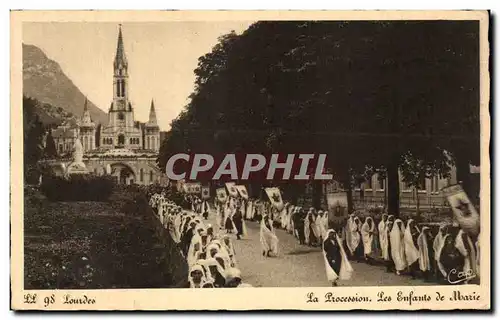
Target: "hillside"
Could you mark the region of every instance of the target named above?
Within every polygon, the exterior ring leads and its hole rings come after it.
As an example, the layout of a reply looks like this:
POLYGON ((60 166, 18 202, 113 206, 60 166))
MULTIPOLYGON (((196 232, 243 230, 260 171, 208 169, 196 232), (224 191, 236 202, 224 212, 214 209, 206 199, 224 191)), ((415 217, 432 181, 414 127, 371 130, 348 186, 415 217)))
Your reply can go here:
MULTIPOLYGON (((74 115, 78 117, 82 115, 84 106, 85 96, 73 82, 66 75, 62 70, 58 63, 48 58, 42 50, 35 46, 23 44, 23 94, 38 100, 43 104, 50 104, 52 107, 40 111, 40 117, 50 122, 59 122, 60 118, 68 114, 74 115)), ((107 117, 106 113, 97 107, 90 101, 88 101, 88 107, 92 118, 95 122, 106 123, 107 117)))

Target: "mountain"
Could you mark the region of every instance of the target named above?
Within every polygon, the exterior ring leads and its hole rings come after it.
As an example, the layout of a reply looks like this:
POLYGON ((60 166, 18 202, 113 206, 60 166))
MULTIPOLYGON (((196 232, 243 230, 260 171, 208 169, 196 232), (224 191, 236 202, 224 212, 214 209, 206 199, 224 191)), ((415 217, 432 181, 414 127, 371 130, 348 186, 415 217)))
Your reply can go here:
MULTIPOLYGON (((58 63, 48 58, 41 49, 33 45, 23 44, 23 95, 37 99, 44 107, 44 111, 40 110, 39 114, 42 121, 45 119, 50 122, 60 122, 60 117, 73 116, 80 117, 83 113, 85 99, 85 95, 76 86, 64 73, 58 63)), ((97 123, 107 123, 107 116, 105 112, 96 106, 90 101, 88 101, 88 107, 93 121, 97 123)))

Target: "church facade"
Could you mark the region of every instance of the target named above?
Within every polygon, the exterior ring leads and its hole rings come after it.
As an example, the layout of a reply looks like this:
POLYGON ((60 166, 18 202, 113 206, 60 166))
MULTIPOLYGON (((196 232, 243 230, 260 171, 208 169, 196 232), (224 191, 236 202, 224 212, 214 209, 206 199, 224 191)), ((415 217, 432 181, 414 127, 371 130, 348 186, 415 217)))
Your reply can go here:
POLYGON ((80 141, 84 151, 83 160, 89 172, 97 174, 110 174, 115 177, 118 183, 125 184, 149 184, 162 182, 162 174, 156 164, 160 145, 160 129, 157 122, 154 101, 151 102, 148 122, 144 123, 135 120, 134 113, 134 108, 129 98, 129 86, 128 63, 124 48, 121 25, 119 29, 116 54, 113 63, 113 97, 108 112, 108 119, 107 123, 99 125, 93 122, 85 100, 84 110, 82 117, 72 125, 65 124, 53 130, 52 134, 57 149, 60 154, 67 153, 72 150, 76 140, 80 141))

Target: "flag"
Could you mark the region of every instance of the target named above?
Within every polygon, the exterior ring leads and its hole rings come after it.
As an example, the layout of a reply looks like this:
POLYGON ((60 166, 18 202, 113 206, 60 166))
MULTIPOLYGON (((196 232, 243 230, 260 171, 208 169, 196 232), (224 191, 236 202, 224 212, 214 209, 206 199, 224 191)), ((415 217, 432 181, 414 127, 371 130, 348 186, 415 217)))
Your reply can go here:
POLYGON ((193 193, 198 194, 202 193, 201 192, 201 187, 202 189, 201 183, 197 182, 198 183, 193 183, 192 185, 193 189, 193 193))
POLYGON ((248 193, 245 186, 243 185, 236 185, 235 187, 237 190, 240 196, 246 200, 248 200, 248 193))
POLYGON ((345 192, 333 192, 326 195, 327 200, 328 212, 328 220, 334 223, 340 223, 347 218, 348 214, 348 210, 347 193, 345 192))
POLYGON ((206 200, 210 198, 210 188, 208 186, 204 186, 200 189, 202 189, 201 194, 202 192, 202 199, 206 200))
POLYGON ((185 193, 192 194, 199 194, 201 191, 201 184, 199 183, 185 183, 184 185, 184 189, 185 193))
POLYGON ((219 188, 217 189, 216 190, 217 200, 222 203, 225 203, 227 200, 227 196, 226 189, 224 188, 219 188))
POLYGON ((233 182, 227 182, 229 183, 225 183, 225 185, 228 191, 230 196, 235 197, 239 196, 238 195, 238 192, 235 186, 235 183, 233 182))
POLYGON ((280 189, 276 187, 268 187, 270 188, 265 188, 266 193, 268 196, 273 206, 280 211, 283 209, 284 205, 281 195, 280 189))
POLYGON ((448 202, 453 212, 455 218, 459 224, 462 229, 466 232, 474 236, 479 234, 480 225, 480 221, 479 214, 474 206, 470 201, 467 195, 460 184, 455 184, 447 187, 443 189, 443 193, 446 195, 448 202))

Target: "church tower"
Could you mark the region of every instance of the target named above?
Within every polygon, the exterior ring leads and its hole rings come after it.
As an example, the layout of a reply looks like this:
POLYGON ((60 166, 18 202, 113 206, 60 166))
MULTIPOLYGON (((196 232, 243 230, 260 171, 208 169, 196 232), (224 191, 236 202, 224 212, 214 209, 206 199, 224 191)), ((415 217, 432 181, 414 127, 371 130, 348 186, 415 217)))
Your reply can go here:
POLYGON ((85 98, 83 115, 82 116, 79 127, 80 131, 80 139, 83 147, 83 151, 86 152, 95 149, 95 124, 92 120, 89 112, 87 102, 88 104, 87 98, 85 98))
POLYGON ((116 53, 113 63, 113 99, 108 114, 108 125, 101 130, 101 141, 100 145, 105 149, 123 148, 130 149, 140 149, 142 144, 142 133, 138 123, 135 120, 132 105, 129 99, 129 84, 128 63, 125 52, 122 30, 121 24, 119 27, 116 53))
POLYGON ((160 143, 160 136, 159 127, 157 123, 156 113, 155 111, 154 102, 152 99, 149 115, 149 119, 145 126, 144 147, 145 149, 150 150, 157 152, 159 151, 160 143))

